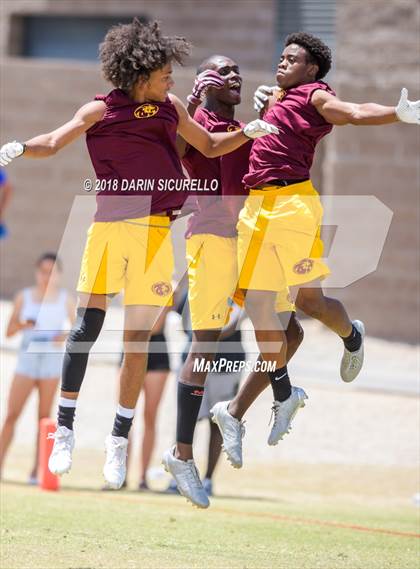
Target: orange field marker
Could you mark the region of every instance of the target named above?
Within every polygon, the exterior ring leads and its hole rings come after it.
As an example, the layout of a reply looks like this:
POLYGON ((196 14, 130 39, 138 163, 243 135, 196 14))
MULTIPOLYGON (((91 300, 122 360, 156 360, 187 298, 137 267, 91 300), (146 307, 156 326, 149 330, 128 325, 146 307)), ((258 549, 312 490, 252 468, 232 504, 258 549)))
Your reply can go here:
POLYGON ((41 489, 56 491, 59 489, 59 477, 51 473, 48 468, 48 461, 53 448, 54 440, 52 439, 48 439, 48 434, 56 432, 56 424, 54 420, 50 418, 43 418, 40 422, 39 458, 38 467, 38 473, 39 485, 41 489))

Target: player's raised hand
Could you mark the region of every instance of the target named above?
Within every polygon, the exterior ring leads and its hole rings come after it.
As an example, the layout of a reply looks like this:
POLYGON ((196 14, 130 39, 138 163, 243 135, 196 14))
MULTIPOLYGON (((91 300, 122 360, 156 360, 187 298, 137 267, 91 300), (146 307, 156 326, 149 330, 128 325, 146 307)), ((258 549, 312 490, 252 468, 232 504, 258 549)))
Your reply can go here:
POLYGON ((0 165, 5 166, 11 162, 15 158, 24 153, 25 147, 22 143, 16 141, 12 141, 14 142, 7 143, 2 146, 0 150, 0 165))
POLYGON ((199 105, 203 99, 208 88, 213 87, 217 89, 223 88, 225 84, 223 77, 217 72, 212 70, 206 70, 196 76, 192 92, 187 98, 187 101, 195 105, 199 105))
POLYGON ((270 134, 278 134, 279 132, 277 127, 264 121, 265 120, 257 119, 246 125, 243 129, 243 133, 249 138, 254 139, 270 134))
POLYGON ((408 101, 408 92, 406 88, 402 88, 400 99, 396 107, 395 111, 398 118, 401 122, 420 125, 420 100, 414 101, 408 101))
POLYGON ((260 85, 256 90, 253 97, 254 109, 258 112, 264 109, 268 100, 270 96, 274 94, 274 90, 278 87, 272 85, 272 87, 264 85, 260 85))

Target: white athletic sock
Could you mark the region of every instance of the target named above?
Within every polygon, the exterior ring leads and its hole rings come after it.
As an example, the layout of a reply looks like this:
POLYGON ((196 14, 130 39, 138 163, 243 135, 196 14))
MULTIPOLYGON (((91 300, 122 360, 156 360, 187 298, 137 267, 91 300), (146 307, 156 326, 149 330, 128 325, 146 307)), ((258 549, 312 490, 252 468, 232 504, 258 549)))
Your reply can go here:
POLYGON ((135 409, 126 408, 118 404, 116 413, 122 417, 124 417, 128 419, 132 419, 134 417, 135 413, 135 409))
POLYGON ((72 408, 76 408, 77 403, 77 399, 71 399, 63 397, 60 397, 58 402, 59 406, 63 407, 72 408))

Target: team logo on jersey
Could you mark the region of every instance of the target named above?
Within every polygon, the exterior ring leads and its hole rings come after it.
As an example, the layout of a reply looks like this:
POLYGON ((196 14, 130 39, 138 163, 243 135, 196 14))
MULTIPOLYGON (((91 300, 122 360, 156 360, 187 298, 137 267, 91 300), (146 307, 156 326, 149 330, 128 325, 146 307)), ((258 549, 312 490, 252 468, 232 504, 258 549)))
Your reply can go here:
POLYGON ((305 274, 309 273, 312 269, 314 264, 314 261, 308 258, 305 258, 300 261, 294 265, 293 270, 295 273, 300 274, 305 274))
POLYGON ((157 105, 149 103, 144 103, 135 109, 134 114, 135 117, 139 119, 144 118, 150 118, 154 116, 158 113, 159 109, 157 105))
POLYGON ((227 132, 232 132, 241 130, 241 127, 236 125, 235 125, 232 124, 227 127, 227 132))
POLYGON ((159 296, 167 296, 172 293, 172 287, 170 283, 161 281, 157 282, 152 285, 151 289, 153 293, 159 296))
POLYGON ((282 89, 280 89, 277 95, 277 101, 280 101, 284 98, 286 94, 286 90, 282 89))

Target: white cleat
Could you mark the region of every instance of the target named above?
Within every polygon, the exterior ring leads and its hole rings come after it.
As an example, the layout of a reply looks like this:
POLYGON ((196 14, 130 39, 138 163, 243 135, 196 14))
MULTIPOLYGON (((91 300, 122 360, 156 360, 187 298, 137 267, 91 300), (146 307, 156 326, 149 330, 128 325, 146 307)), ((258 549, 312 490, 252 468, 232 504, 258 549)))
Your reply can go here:
POLYGON ((352 382, 360 372, 363 365, 364 357, 364 344, 365 328, 363 322, 355 319, 352 323, 355 328, 359 331, 362 337, 362 343, 358 351, 351 352, 344 348, 344 353, 341 362, 340 371, 341 377, 344 382, 352 382))
POLYGON ((185 461, 175 458, 174 454, 175 446, 165 452, 162 459, 162 464, 167 472, 171 474, 176 482, 179 491, 186 499, 199 508, 208 508, 210 504, 207 494, 203 486, 196 466, 193 459, 185 461))
POLYGON ((245 429, 244 422, 237 419, 230 414, 228 410, 229 401, 215 403, 210 411, 210 415, 213 422, 218 426, 223 438, 223 442, 222 449, 226 454, 229 461, 233 467, 238 469, 242 467, 243 463, 242 456, 242 439, 245 434, 245 429))
POLYGON ((103 473, 107 486, 111 489, 117 490, 121 488, 126 478, 126 464, 128 439, 111 435, 108 435, 105 442, 106 456, 106 461, 103 469, 103 473))
POLYGON ((64 426, 58 426, 55 433, 49 433, 48 438, 50 439, 54 439, 54 445, 48 463, 48 467, 51 473, 57 475, 61 475, 69 472, 72 465, 72 453, 74 446, 74 435, 73 431, 64 426))
POLYGON ((268 445, 272 446, 277 445, 284 435, 290 432, 291 428, 291 423, 299 408, 304 407, 305 405, 305 399, 309 398, 302 388, 292 386, 292 392, 289 398, 282 402, 274 401, 272 409, 272 412, 274 416, 274 422, 268 440, 268 445))

